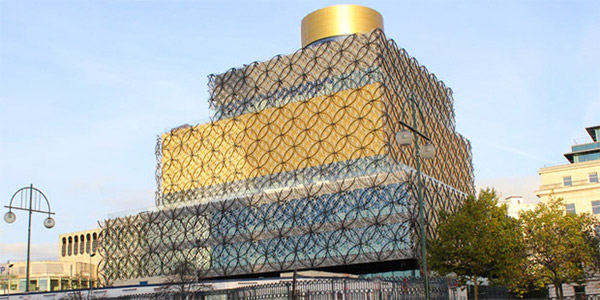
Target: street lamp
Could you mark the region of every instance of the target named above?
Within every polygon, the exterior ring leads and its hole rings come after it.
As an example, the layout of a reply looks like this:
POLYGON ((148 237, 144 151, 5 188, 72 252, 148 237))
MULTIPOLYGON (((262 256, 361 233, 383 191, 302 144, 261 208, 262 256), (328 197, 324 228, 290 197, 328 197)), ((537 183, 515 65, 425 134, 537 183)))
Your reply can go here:
POLYGON ((11 289, 10 282, 10 270, 13 266, 15 264, 10 264, 10 259, 8 262, 7 279, 8 277, 7 284, 8 284, 7 289, 7 300, 11 299, 10 298, 10 287, 11 289))
MULTIPOLYGON (((10 267, 11 269, 14 264, 9 263, 11 262, 10 261, 9 259, 7 262, 7 273, 5 281, 6 286, 4 288, 4 294, 10 294, 10 267)), ((0 270, 1 271, 3 272, 4 271, 4 267, 1 267, 0 270)))
POLYGON ((88 296, 88 300, 91 299, 91 294, 93 287, 93 283, 92 278, 93 280, 92 271, 92 257, 93 257, 97 254, 94 252, 89 255, 89 277, 88 281, 89 287, 88 296))
POLYGON ((421 177, 420 158, 429 159, 433 158, 435 155, 435 148, 427 134, 425 125, 422 126, 425 132, 423 133, 416 129, 417 125, 417 110, 418 110, 422 123, 424 124, 424 117, 413 95, 409 97, 412 109, 412 126, 400 121, 400 123, 411 130, 401 130, 396 133, 396 140, 400 146, 408 146, 414 141, 417 179, 418 183, 419 221, 421 229, 421 239, 422 261, 422 265, 425 282, 425 286, 426 300, 430 300, 430 295, 429 278, 427 265, 426 242, 426 232, 424 214, 424 207, 423 186, 421 177), (420 148, 419 144, 419 136, 428 142, 420 148))
POLYGON ((12 211, 13 209, 18 210, 28 211, 29 219, 28 231, 27 250, 26 282, 26 292, 29 292, 30 280, 30 251, 31 229, 31 216, 33 212, 48 214, 48 216, 43 223, 45 227, 49 229, 55 227, 55 221, 51 216, 56 213, 51 212, 50 204, 46 196, 38 189, 31 184, 29 187, 24 187, 18 190, 14 193, 8 206, 4 206, 10 210, 3 216, 5 221, 10 224, 16 221, 16 216, 12 211), (20 202, 17 206, 17 200, 13 206, 13 201, 18 198, 20 198, 20 202), (45 208, 43 207, 44 203, 42 199, 45 201, 45 208))

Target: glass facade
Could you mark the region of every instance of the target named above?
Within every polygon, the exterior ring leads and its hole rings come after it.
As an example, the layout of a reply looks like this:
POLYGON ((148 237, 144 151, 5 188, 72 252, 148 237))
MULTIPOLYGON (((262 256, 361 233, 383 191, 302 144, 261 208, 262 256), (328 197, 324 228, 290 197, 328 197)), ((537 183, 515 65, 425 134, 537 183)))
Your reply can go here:
POLYGON ((592 208, 592 213, 595 214, 600 214, 600 200, 596 200, 598 201, 593 201, 591 202, 592 208))
POLYGON ((597 142, 593 143, 581 144, 572 146, 572 151, 574 152, 583 151, 587 150, 600 149, 600 142, 597 142))
POLYGON ((172 275, 180 264, 194 265, 196 274, 206 278, 262 275, 295 270, 333 270, 343 272, 351 269, 363 273, 372 273, 373 265, 390 264, 398 267, 390 272, 414 272, 416 265, 398 263, 419 260, 419 250, 415 149, 411 146, 401 147, 395 139, 396 132, 406 128, 406 124, 427 135, 436 147, 436 157, 421 162, 427 234, 432 235, 441 210, 450 211, 456 209, 467 194, 473 193, 473 174, 469 141, 455 131, 452 92, 379 30, 366 34, 354 35, 302 49, 295 53, 248 65, 209 77, 210 103, 215 112, 212 122, 176 128, 159 136, 157 150, 157 210, 102 222, 102 242, 99 247, 104 284, 135 278, 172 275), (415 102, 420 116, 415 124, 411 117, 415 102))
POLYGON ((565 157, 572 163, 577 163, 591 161, 600 160, 600 142, 598 141, 600 130, 600 126, 595 126, 586 128, 593 141, 594 142, 589 143, 574 145, 571 148, 572 152, 565 154, 565 157))
MULTIPOLYGON (((68 277, 52 276, 43 276, 41 277, 35 276, 30 277, 30 291, 53 291, 68 290, 80 288, 89 288, 90 281, 86 278, 81 278, 69 279, 68 277)), ((16 278, 11 274, 10 281, 6 278, 0 278, 0 289, 10 291, 10 293, 17 293, 25 291, 26 279, 22 278, 16 278)), ((90 283, 95 285, 95 280, 90 283)))
POLYGON ((589 161, 600 160, 600 152, 596 152, 598 153, 588 153, 576 155, 574 157, 574 163, 584 162, 589 161))

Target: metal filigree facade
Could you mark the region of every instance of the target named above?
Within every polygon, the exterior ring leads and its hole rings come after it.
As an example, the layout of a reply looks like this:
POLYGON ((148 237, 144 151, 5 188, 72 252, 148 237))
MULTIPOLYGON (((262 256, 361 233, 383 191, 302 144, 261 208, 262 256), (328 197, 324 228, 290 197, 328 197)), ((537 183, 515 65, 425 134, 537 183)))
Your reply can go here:
POLYGON ((407 99, 411 97, 417 100, 422 116, 414 127, 427 131, 438 152, 432 160, 421 160, 425 195, 428 228, 430 235, 440 209, 453 210, 464 195, 473 192, 473 174, 469 142, 455 131, 452 92, 380 31, 364 35, 353 35, 344 39, 302 49, 295 53, 252 64, 210 77, 210 105, 216 111, 210 123, 176 128, 158 137, 157 210, 127 217, 107 220, 102 223, 102 268, 105 284, 131 278, 169 275, 180 262, 192 263, 203 277, 220 277, 393 261, 418 257, 418 249, 415 159, 413 146, 401 147, 395 142, 395 133, 411 122, 411 106, 407 99))

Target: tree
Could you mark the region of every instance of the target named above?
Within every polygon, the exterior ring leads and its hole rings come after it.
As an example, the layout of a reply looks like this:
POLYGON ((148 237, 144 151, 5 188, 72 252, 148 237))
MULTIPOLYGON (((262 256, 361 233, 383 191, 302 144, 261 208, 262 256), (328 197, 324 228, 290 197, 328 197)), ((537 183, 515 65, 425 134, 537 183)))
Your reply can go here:
POLYGON ((196 265, 187 259, 182 259, 184 260, 174 262, 171 272, 166 278, 159 293, 163 298, 186 299, 192 294, 199 291, 209 289, 210 286, 202 283, 201 281, 203 277, 204 271, 198 269, 196 265))
POLYGON ((172 273, 167 279, 166 286, 170 285, 176 287, 176 292, 181 295, 186 295, 193 291, 192 287, 194 283, 198 282, 199 278, 196 274, 195 266, 190 262, 186 260, 176 262, 173 268, 172 273))
POLYGON ((598 225, 598 221, 591 214, 569 214, 565 212, 565 206, 561 198, 550 197, 549 202, 538 204, 534 210, 522 213, 520 219, 523 225, 525 246, 529 255, 527 271, 524 275, 532 281, 535 285, 542 286, 549 284, 553 284, 557 296, 559 300, 563 299, 562 283, 581 283, 600 268, 600 247, 598 238, 594 233, 594 227, 598 225))
POLYGON ((452 272, 456 273, 460 284, 464 286, 469 281, 473 281, 475 292, 475 299, 478 299, 478 287, 482 278, 486 277, 493 283, 500 283, 509 282, 511 277, 521 268, 525 255, 520 227, 517 220, 507 216, 507 206, 497 206, 498 199, 495 190, 488 188, 480 191, 478 198, 472 195, 467 198, 462 206, 454 213, 442 212, 440 222, 437 227, 437 238, 428 241, 429 260, 432 270, 444 275, 452 272))

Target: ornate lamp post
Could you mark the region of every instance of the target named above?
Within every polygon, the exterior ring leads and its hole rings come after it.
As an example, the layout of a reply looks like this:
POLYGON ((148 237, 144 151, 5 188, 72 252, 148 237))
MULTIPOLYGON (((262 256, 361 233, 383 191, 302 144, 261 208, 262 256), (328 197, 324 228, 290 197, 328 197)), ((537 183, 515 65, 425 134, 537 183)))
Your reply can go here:
POLYGON ((430 300, 430 293, 429 278, 427 264, 426 239, 426 233, 424 211, 425 207, 423 193, 423 186, 421 177, 420 158, 430 159, 434 157, 435 153, 435 148, 426 132, 426 126, 424 125, 423 128, 425 132, 423 133, 416 128, 417 124, 417 112, 418 110, 422 123, 424 124, 424 117, 413 95, 409 97, 412 109, 412 126, 400 121, 402 125, 410 129, 411 130, 401 130, 396 133, 396 141, 402 146, 408 146, 414 141, 415 154, 418 191, 419 213, 419 222, 421 229, 421 239, 422 261, 422 265, 425 283, 426 300, 430 300), (419 136, 428 142, 420 147, 419 144, 419 136))
POLYGON ((30 280, 30 250, 31 228, 31 216, 33 212, 47 214, 49 215, 44 221, 44 226, 49 229, 55 227, 55 220, 50 216, 56 213, 51 212, 50 204, 46 196, 38 189, 31 184, 29 187, 24 187, 18 190, 14 193, 8 206, 4 206, 10 210, 4 215, 4 219, 8 224, 15 222, 16 216, 12 211, 13 209, 27 211, 29 216, 27 251, 26 282, 26 292, 29 292, 30 280))

